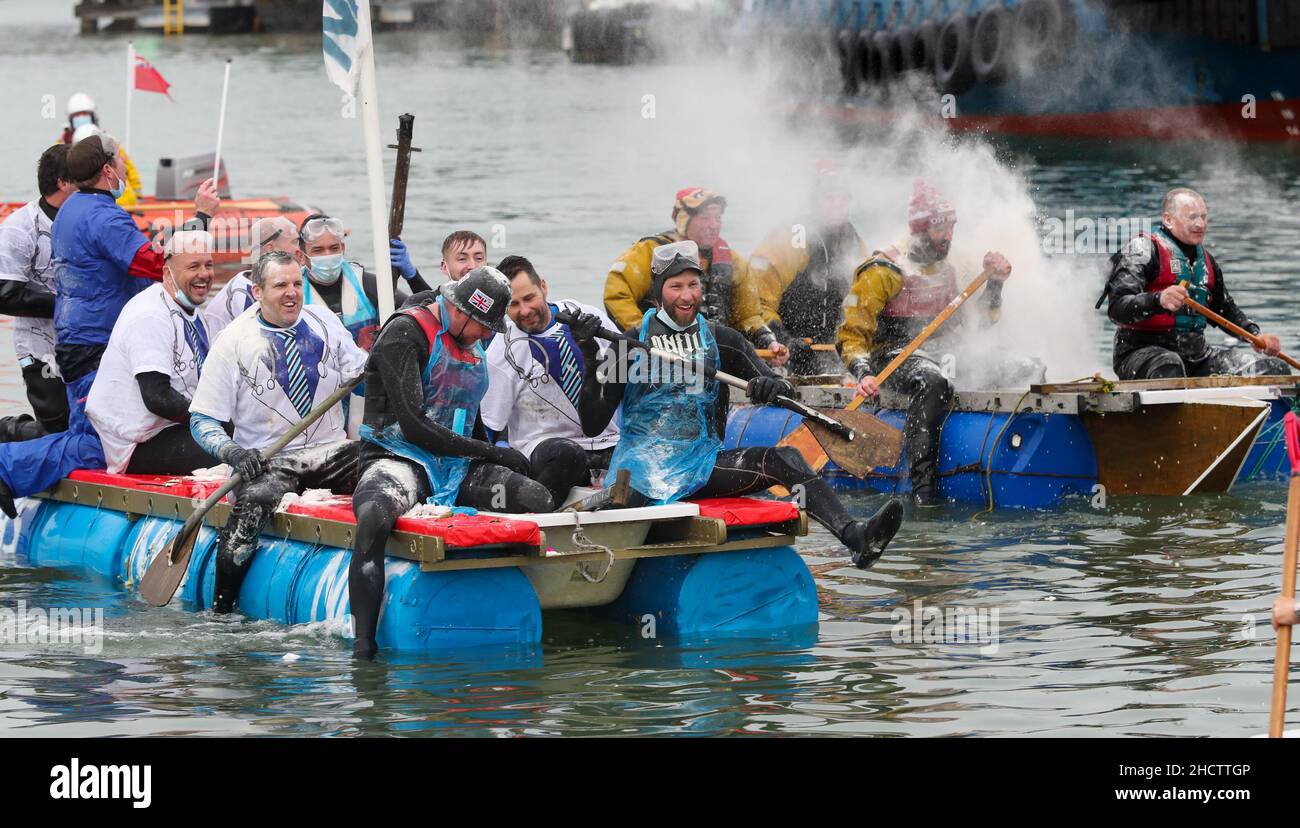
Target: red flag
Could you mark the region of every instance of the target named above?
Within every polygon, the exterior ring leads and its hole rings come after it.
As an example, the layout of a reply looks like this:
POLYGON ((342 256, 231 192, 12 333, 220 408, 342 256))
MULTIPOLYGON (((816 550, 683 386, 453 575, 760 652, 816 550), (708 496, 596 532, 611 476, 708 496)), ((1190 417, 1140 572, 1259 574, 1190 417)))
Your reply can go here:
POLYGON ((135 89, 164 94, 171 100, 168 92, 170 85, 145 57, 135 54, 135 89))

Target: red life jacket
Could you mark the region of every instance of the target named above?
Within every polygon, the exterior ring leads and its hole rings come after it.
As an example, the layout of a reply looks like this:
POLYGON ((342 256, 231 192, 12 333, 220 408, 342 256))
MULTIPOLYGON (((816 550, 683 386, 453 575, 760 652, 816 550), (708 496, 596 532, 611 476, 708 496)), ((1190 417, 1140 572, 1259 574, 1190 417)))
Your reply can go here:
MULTIPOLYGON (((1151 241, 1157 253, 1159 266, 1157 276, 1145 286, 1148 293, 1158 293, 1182 280, 1190 278, 1190 274, 1175 274, 1173 270, 1174 253, 1168 247, 1168 242, 1154 234, 1142 233, 1138 235, 1151 241)), ((1177 314, 1163 311, 1139 322, 1124 324, 1119 326, 1126 329, 1161 332, 1174 330, 1177 322, 1176 315, 1186 314, 1200 321, 1199 328, 1203 328, 1204 318, 1184 306, 1177 314)), ((1205 258, 1206 282, 1207 297, 1198 299, 1203 304, 1207 303, 1209 295, 1213 293, 1215 273, 1214 263, 1208 251, 1202 248, 1205 258)), ((1197 298, 1193 292, 1193 298, 1197 298)))
POLYGON ((882 264, 893 269, 903 277, 902 290, 884 307, 882 316, 916 318, 930 320, 946 307, 959 293, 955 269, 947 261, 938 272, 927 275, 905 271, 893 261, 879 254, 867 264, 882 264))

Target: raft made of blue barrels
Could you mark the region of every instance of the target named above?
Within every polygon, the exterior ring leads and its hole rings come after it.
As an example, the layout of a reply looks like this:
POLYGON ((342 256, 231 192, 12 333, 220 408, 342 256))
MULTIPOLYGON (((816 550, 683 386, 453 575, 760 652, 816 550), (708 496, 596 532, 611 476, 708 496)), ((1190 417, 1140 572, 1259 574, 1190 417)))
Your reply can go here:
MULTIPOLYGON (((1120 495, 1171 496, 1228 491, 1237 480, 1278 479, 1289 472, 1282 432, 1282 418, 1295 405, 1300 377, 1215 377, 1191 379, 1037 385, 1023 391, 958 392, 941 429, 937 487, 940 498, 992 508, 1050 508, 1073 496, 1120 495)), ((724 447, 773 446, 803 423, 800 416, 780 407, 737 405, 729 415, 724 447)), ((862 480, 829 463, 821 474, 833 487, 905 494, 911 490, 906 451, 896 466, 877 468, 862 480)), ((835 386, 802 386, 797 391, 805 404, 842 409, 854 398, 852 389, 835 386)), ((895 428, 904 429, 907 398, 885 391, 878 406, 863 408, 895 428)))
MULTIPOLYGON (((787 501, 730 498, 601 512, 401 518, 388 543, 385 601, 377 636, 380 646, 409 651, 536 645, 542 639, 543 611, 583 608, 602 619, 625 625, 642 637, 700 639, 797 635, 804 637, 817 626, 817 598, 811 573, 794 548, 795 538, 807 532, 807 515, 787 501)), ((131 591, 195 505, 221 482, 79 471, 46 494, 18 501, 19 516, 0 525, 4 549, 34 566, 68 567, 98 574, 131 591)), ((331 622, 345 631, 349 619, 348 576, 355 526, 349 497, 336 497, 283 504, 266 530, 241 589, 236 608, 248 617, 292 624, 331 622)), ((212 605, 218 528, 231 510, 225 501, 209 512, 174 605, 200 612, 212 605)))

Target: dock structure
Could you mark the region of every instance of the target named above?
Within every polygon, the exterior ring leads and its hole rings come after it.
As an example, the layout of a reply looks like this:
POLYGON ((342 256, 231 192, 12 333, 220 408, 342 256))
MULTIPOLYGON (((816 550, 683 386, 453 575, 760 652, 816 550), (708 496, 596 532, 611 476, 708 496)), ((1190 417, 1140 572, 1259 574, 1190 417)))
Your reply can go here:
MULTIPOLYGON (((321 0, 148 0, 81 0, 73 9, 83 34, 143 30, 165 31, 173 27, 173 21, 180 20, 181 32, 228 34, 259 32, 307 31, 320 28, 321 0)), ((573 3, 567 0, 399 0, 371 0, 372 18, 377 28, 442 28, 493 33, 518 25, 558 35, 566 12, 573 3)))

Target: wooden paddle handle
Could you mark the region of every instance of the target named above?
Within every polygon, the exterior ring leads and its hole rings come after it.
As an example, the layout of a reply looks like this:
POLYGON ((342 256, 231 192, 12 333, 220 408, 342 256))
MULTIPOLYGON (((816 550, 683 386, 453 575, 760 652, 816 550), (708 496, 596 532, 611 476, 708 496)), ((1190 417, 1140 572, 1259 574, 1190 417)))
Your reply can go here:
MULTIPOLYGON (((1231 322, 1221 315, 1189 297, 1184 300, 1186 305, 1211 321, 1232 335, 1262 349, 1266 346, 1263 338, 1250 332, 1231 322)), ((1284 353, 1278 353, 1278 357, 1294 368, 1300 369, 1300 362, 1284 353)), ((1179 283, 1183 288, 1188 286, 1188 281, 1184 280, 1179 283)))
MULTIPOLYGON (((1290 652, 1292 628, 1289 624, 1278 628, 1275 657, 1269 736, 1273 738, 1280 738, 1283 732, 1290 664, 1290 652)), ((1297 576, 1297 548, 1300 543, 1300 476, 1293 473, 1290 479, 1283 565, 1282 597, 1294 601, 1297 576)))
MULTIPOLYGON (((881 384, 918 350, 923 343, 977 290, 982 286, 993 273, 993 268, 986 268, 925 327, 876 377, 877 385, 881 384)), ((865 402, 866 396, 858 396, 847 406, 847 410, 855 410, 865 402)))
MULTIPOLYGON (((817 352, 827 352, 834 351, 836 347, 833 343, 816 343, 810 345, 810 350, 817 352)), ((761 358, 766 359, 772 359, 775 355, 772 349, 762 348, 764 349, 755 349, 756 354, 761 358)))

